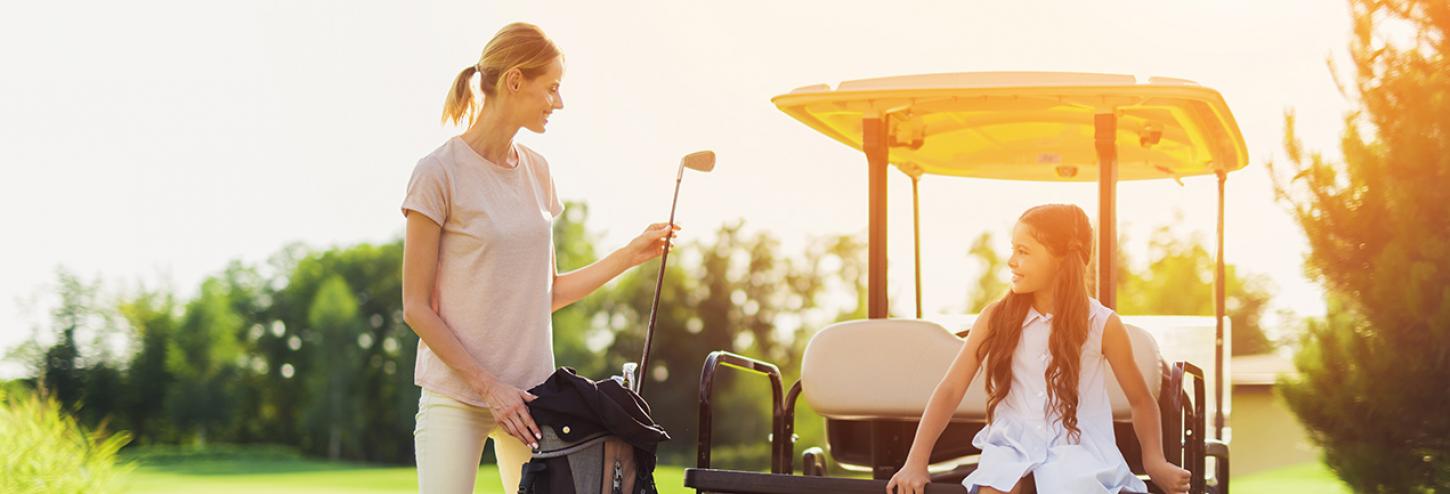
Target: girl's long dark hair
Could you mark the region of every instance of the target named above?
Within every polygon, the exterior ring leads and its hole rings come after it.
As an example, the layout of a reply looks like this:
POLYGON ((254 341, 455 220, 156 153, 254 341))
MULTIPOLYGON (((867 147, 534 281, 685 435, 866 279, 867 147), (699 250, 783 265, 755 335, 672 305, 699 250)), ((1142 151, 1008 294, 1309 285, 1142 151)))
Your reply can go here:
MULTIPOLYGON (((1071 442, 1081 442, 1077 422, 1078 391, 1081 350, 1089 332, 1086 275, 1092 252, 1093 231, 1086 214, 1076 205, 1050 204, 1031 208, 1022 214, 1018 221, 1029 226, 1035 239, 1061 260, 1055 280, 1049 289, 1054 290, 1054 308, 1049 346, 1052 357, 1045 374, 1051 407, 1068 432, 1071 442)), ((986 366, 986 387, 989 397, 987 413, 989 423, 993 419, 995 409, 1007 396, 1012 384, 1012 357, 1018 344, 1024 320, 1033 301, 1031 293, 1020 294, 1009 291, 994 307, 989 323, 990 335, 978 351, 978 357, 986 366)))

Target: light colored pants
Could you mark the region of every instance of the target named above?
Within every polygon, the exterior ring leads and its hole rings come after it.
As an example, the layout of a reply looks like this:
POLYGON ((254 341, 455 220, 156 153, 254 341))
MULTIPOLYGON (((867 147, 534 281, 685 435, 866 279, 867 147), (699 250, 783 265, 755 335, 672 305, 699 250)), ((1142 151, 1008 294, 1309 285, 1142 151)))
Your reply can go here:
POLYGON ((521 478, 521 466, 530 459, 532 450, 496 423, 488 409, 469 405, 423 388, 420 398, 415 429, 415 454, 420 494, 449 494, 473 492, 475 480, 486 440, 492 438, 495 449, 499 472, 505 494, 516 494, 521 478))

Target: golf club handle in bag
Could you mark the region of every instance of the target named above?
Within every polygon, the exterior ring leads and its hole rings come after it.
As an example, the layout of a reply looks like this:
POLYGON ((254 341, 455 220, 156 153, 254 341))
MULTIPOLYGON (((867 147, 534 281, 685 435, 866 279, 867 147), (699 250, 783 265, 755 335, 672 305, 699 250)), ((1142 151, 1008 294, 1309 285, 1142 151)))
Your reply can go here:
POLYGON ((632 377, 631 383, 634 391, 639 394, 643 395, 643 385, 648 373, 648 361, 657 318, 657 313, 661 295, 662 284, 666 273, 667 262, 671 247, 670 241, 672 240, 676 208, 682 176, 677 176, 665 240, 666 242, 659 267, 647 325, 646 335, 640 363, 636 370, 637 375, 632 377))

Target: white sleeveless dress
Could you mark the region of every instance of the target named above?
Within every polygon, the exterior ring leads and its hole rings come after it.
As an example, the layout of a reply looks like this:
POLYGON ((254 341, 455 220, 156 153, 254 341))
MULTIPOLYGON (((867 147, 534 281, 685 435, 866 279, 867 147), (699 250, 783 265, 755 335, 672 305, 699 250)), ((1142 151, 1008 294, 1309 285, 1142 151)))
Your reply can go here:
MULTIPOLYGON (((1012 362, 1012 386, 1007 396, 996 408, 992 422, 974 437, 972 445, 982 451, 978 468, 962 481, 971 494, 976 494, 982 485, 1006 492, 1029 472, 1034 473, 1036 487, 1040 493, 1092 493, 1147 492, 1147 485, 1132 473, 1116 445, 1112 421, 1112 412, 1105 379, 1115 379, 1101 349, 1103 330, 1112 310, 1089 297, 1089 334, 1082 351, 1077 415, 1081 443, 1070 443, 1067 431, 1048 408, 1045 372, 1051 356, 1048 346, 1052 317, 1029 308, 1012 362)), ((984 370, 974 379, 985 379, 984 370)))

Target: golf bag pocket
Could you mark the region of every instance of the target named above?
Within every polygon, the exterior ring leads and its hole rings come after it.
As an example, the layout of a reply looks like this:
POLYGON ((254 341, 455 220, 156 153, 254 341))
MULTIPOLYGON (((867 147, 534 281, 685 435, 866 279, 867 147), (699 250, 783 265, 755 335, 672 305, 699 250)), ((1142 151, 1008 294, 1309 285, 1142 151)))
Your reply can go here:
MULTIPOLYGON (((639 482, 639 468, 634 447, 617 437, 601 431, 584 437, 566 439, 555 432, 554 427, 541 427, 543 438, 527 463, 523 465, 519 494, 655 494, 651 481, 639 482)), ((566 438, 572 432, 568 426, 561 426, 560 430, 566 438)))

